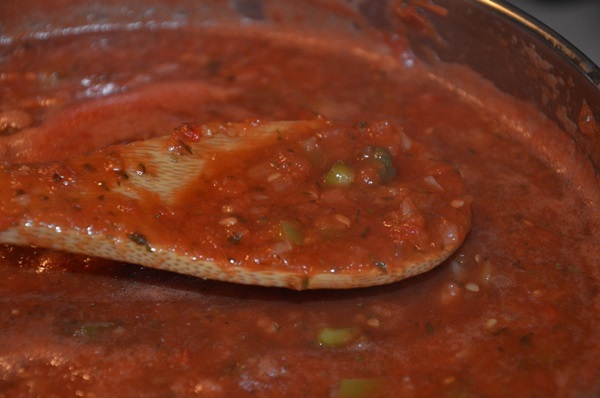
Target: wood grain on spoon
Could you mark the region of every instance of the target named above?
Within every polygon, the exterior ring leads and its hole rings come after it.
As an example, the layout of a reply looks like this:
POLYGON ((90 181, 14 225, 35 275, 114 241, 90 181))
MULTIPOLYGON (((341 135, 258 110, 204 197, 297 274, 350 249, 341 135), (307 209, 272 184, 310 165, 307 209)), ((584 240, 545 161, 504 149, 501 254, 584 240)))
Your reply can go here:
POLYGON ((170 136, 110 147, 91 154, 51 163, 3 165, 0 174, 0 241, 8 244, 37 246, 91 255, 211 279, 247 284, 305 289, 362 287, 390 283, 433 269, 461 245, 470 227, 470 200, 458 172, 451 164, 437 159, 403 133, 402 128, 385 123, 334 124, 320 119, 308 121, 182 125, 170 136))
POLYGON ((195 80, 183 80, 181 81, 157 82, 92 100, 84 100, 63 110, 58 111, 45 119, 40 125, 24 129, 15 134, 0 136, 0 159, 13 163, 25 163, 35 161, 55 161, 85 154, 98 148, 156 137, 164 134, 170 128, 186 120, 211 120, 215 119, 242 120, 250 116, 245 110, 230 103, 239 94, 237 90, 218 86, 195 80))

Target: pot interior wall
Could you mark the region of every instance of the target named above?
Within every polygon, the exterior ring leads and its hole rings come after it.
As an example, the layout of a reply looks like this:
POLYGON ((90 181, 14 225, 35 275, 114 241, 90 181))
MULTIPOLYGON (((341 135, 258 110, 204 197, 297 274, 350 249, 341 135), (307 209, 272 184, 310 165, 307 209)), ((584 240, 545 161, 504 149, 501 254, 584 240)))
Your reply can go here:
MULTIPOLYGON (((239 24, 309 35, 327 34, 345 40, 362 40, 366 26, 401 32, 409 38, 413 51, 423 60, 434 63, 440 61, 467 65, 507 93, 532 104, 570 135, 580 151, 590 159, 597 171, 600 167, 600 69, 577 50, 546 28, 505 3, 480 0, 436 0, 433 7, 417 1, 393 1, 387 0, 342 2, 332 1, 303 1, 237 0, 226 2, 220 1, 160 0, 151 2, 132 0, 125 2, 108 0, 91 3, 66 0, 57 5, 33 0, 27 0, 18 7, 8 1, 0 5, 0 14, 6 23, 0 28, 0 40, 5 42, 22 37, 118 29, 175 28, 180 25, 239 24), (412 10, 408 18, 406 10, 412 10)), ((381 44, 371 42, 373 49, 381 44)))

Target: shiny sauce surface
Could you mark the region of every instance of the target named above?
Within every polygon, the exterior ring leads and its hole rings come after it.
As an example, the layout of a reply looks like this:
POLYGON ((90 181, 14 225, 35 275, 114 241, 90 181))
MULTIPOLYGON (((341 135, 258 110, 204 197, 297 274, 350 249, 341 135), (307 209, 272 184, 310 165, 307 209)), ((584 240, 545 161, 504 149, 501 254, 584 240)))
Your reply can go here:
POLYGON ((455 166, 436 158, 396 126, 386 122, 334 123, 321 119, 286 122, 215 123, 202 125, 182 124, 169 135, 156 139, 109 147, 91 154, 51 162, 5 165, 0 171, 0 185, 8 188, 1 191, 0 240, 10 244, 32 245, 128 262, 204 278, 295 289, 364 287, 393 282, 428 270, 447 258, 463 241, 470 227, 470 197, 455 166), (261 283, 235 277, 247 273, 281 276, 261 283), (82 238, 121 247, 116 251, 94 250, 82 238), (215 263, 224 274, 223 279, 203 267, 215 263), (15 230, 26 239, 2 240, 15 230), (63 246, 62 237, 76 235, 63 246), (167 257, 173 252, 177 257, 174 262, 167 257), (322 275, 332 282, 320 282, 322 275))
POLYGON ((159 30, 150 32, 109 32, 18 43, 3 48, 0 69, 0 112, 7 121, 0 132, 0 155, 10 163, 54 159, 88 151, 99 146, 153 136, 185 122, 235 121, 248 119, 291 120, 320 116, 351 122, 386 120, 401 126, 406 134, 428 146, 436 156, 456 165, 472 198, 473 226, 460 250, 432 272, 387 286, 359 290, 298 292, 214 282, 108 261, 35 248, 0 246, 0 396, 146 396, 150 397, 311 396, 352 396, 349 392, 364 391, 364 396, 583 396, 595 396, 600 392, 599 327, 598 216, 594 203, 598 181, 577 170, 563 170, 563 155, 529 143, 525 136, 558 133, 539 115, 495 90, 467 70, 453 68, 433 70, 418 63, 392 65, 342 49, 332 53, 307 45, 269 41, 269 36, 159 30))

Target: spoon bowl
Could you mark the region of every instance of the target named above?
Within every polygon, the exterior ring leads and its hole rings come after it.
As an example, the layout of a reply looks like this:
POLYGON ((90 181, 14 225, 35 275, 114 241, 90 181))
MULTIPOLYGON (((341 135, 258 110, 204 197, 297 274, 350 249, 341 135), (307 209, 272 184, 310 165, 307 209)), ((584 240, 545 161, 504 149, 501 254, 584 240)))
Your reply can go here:
POLYGON ((430 270, 450 256, 462 243, 470 226, 470 197, 466 194, 459 173, 452 165, 437 159, 397 127, 386 123, 335 124, 321 119, 305 121, 281 122, 214 123, 198 126, 184 123, 172 135, 109 147, 86 155, 49 163, 5 164, 0 170, 0 183, 5 187, 0 194, 0 241, 7 244, 36 246, 116 260, 208 279, 255 285, 285 287, 294 289, 349 288, 386 284, 430 270))

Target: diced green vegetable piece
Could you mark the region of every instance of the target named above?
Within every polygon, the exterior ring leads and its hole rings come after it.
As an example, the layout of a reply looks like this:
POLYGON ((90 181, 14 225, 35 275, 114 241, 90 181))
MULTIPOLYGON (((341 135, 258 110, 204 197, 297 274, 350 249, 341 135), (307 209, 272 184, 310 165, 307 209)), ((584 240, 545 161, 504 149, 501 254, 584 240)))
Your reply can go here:
POLYGON ((351 327, 339 328, 326 327, 321 330, 318 336, 318 343, 323 346, 330 347, 341 347, 350 343, 355 339, 357 334, 355 329, 351 327))
POLYGON ((369 398, 381 392, 382 384, 381 379, 371 378, 353 378, 349 379, 343 379, 340 383, 337 398, 369 398))
POLYGON ((281 232, 280 233, 283 238, 284 239, 294 244, 298 245, 302 245, 304 242, 304 238, 302 233, 299 228, 296 227, 293 223, 286 221, 280 221, 281 232))
POLYGON ((372 162, 376 165, 378 174, 382 182, 387 182, 394 178, 396 174, 396 171, 393 165, 393 158, 391 154, 387 148, 383 147, 375 147, 369 146, 364 149, 363 155, 363 159, 372 162))
POLYGON ((112 330, 113 330, 118 326, 113 322, 99 322, 95 323, 89 323, 82 325, 73 333, 74 336, 87 338, 90 339, 98 338, 112 330))
POLYGON ((380 172, 380 176, 383 181, 388 181, 393 178, 396 174, 396 170, 393 166, 393 160, 391 155, 387 148, 381 147, 374 148, 373 159, 380 163, 383 167, 380 172))
POLYGON ((374 150, 373 154, 373 158, 378 161, 382 163, 386 168, 388 168, 392 167, 392 157, 388 149, 383 147, 376 147, 374 150))
POLYGON ((347 186, 353 183, 354 177, 354 170, 341 161, 336 161, 332 166, 328 172, 325 178, 325 183, 330 186, 347 186))

